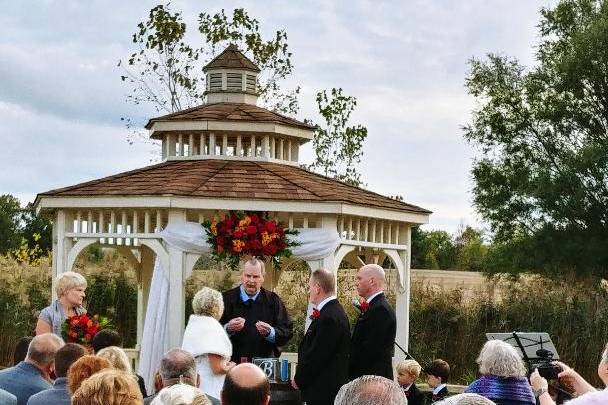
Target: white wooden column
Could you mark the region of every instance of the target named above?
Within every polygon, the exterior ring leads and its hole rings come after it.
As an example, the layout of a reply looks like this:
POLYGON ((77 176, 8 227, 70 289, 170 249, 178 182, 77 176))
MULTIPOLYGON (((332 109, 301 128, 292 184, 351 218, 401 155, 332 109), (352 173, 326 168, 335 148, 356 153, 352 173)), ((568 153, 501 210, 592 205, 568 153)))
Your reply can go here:
MULTIPOLYGON (((169 262, 169 289, 168 306, 170 309, 167 322, 168 330, 168 343, 170 348, 175 347, 181 347, 182 340, 185 327, 185 291, 184 287, 185 279, 185 254, 186 253, 168 244, 169 262)), ((169 211, 168 224, 183 224, 186 220, 186 212, 182 210, 173 209, 169 211)))
POLYGON ((136 348, 139 349, 143 335, 143 329, 148 303, 151 281, 154 268, 154 259, 155 261, 154 253, 151 249, 143 245, 140 250, 141 254, 141 262, 138 274, 137 314, 137 339, 136 348))
MULTIPOLYGON (((400 251, 399 255, 402 260, 404 268, 404 279, 405 285, 402 287, 398 284, 396 294, 396 311, 397 327, 396 340, 405 350, 409 350, 409 318, 411 294, 411 226, 407 225, 405 231, 405 241, 407 241, 407 251, 400 251)), ((403 360, 404 356, 399 348, 395 348, 395 358, 403 360)))
POLYGON ((58 210, 55 215, 52 231, 52 298, 53 302, 57 298, 55 290, 55 281, 57 276, 65 271, 65 264, 67 260, 65 241, 66 223, 66 216, 64 210, 58 210))

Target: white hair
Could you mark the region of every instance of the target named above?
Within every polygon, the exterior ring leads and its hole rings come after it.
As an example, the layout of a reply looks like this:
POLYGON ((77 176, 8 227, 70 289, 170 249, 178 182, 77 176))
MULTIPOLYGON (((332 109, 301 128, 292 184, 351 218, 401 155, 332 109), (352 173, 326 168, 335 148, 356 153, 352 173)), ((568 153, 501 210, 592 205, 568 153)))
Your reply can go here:
POLYGON ((187 384, 178 383, 162 389, 150 404, 153 405, 207 405, 212 403, 209 400, 200 389, 187 384))
POLYGON ((370 271, 376 279, 382 282, 383 284, 386 283, 386 278, 385 271, 380 265, 376 264, 367 264, 361 267, 365 271, 370 271))
POLYGON ((132 373, 132 367, 128 357, 125 351, 119 347, 113 346, 109 346, 97 352, 96 355, 103 358, 108 359, 114 368, 128 373, 132 373))
POLYGON ((255 257, 252 257, 243 264, 243 270, 246 265, 254 266, 259 267, 261 272, 262 276, 265 276, 265 262, 255 257))
POLYGON ((224 311, 224 306, 222 294, 218 291, 207 287, 202 287, 195 295, 192 301, 193 314, 212 317, 219 321, 224 311))
POLYGON ((464 393, 462 394, 454 395, 437 402, 433 405, 495 405, 495 403, 489 399, 477 394, 471 393, 464 393))
POLYGON ((335 399, 334 405, 407 405, 407 399, 401 387, 395 382, 384 377, 372 375, 365 375, 354 380, 342 386, 339 391, 335 399))
POLYGON ((607 343, 602 354, 601 361, 601 363, 606 364, 608 364, 608 343, 607 343))
POLYGON ((500 377, 521 377, 526 375, 526 369, 523 361, 520 355, 514 347, 503 341, 499 340, 490 340, 484 344, 477 360, 479 367, 479 372, 483 375, 492 375, 500 377))
POLYGON ((55 284, 55 289, 58 298, 65 294, 68 290, 80 287, 87 288, 87 282, 85 278, 80 274, 72 271, 68 271, 60 274, 56 277, 55 284))

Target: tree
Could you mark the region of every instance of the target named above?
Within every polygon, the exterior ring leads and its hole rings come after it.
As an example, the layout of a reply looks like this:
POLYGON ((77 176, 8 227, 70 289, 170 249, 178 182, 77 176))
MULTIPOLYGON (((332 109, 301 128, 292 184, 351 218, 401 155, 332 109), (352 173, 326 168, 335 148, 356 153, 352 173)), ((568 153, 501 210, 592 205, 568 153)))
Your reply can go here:
POLYGON ((553 8, 541 9, 540 38, 534 68, 525 68, 515 59, 495 54, 489 54, 485 60, 472 59, 466 83, 469 93, 477 98, 478 105, 469 124, 464 127, 465 138, 481 151, 473 166, 474 203, 481 216, 490 224, 496 245, 492 250, 496 271, 531 270, 549 272, 570 269, 608 275, 608 228, 608 34, 608 2, 598 0, 563 0, 553 8))
POLYGON ((5 254, 20 249, 23 245, 33 249, 37 244, 41 255, 52 249, 52 227, 50 221, 37 215, 31 202, 24 208, 22 208, 19 201, 16 197, 7 194, 0 196, 0 254, 5 254))
POLYGON ((320 114, 325 122, 325 126, 316 125, 313 141, 313 149, 315 153, 315 160, 309 167, 310 169, 353 185, 357 186, 361 185, 361 177, 356 166, 360 161, 363 154, 362 146, 367 136, 367 128, 360 125, 348 126, 349 119, 356 106, 357 102, 355 97, 343 95, 342 89, 333 88, 329 93, 325 90, 318 92, 316 99, 320 114))
MULTIPOLYGON (((205 78, 202 71, 204 64, 230 43, 234 43, 245 53, 249 55, 261 70, 258 87, 263 104, 270 109, 286 113, 294 113, 298 111, 297 96, 300 88, 283 92, 280 82, 292 73, 291 53, 288 48, 287 35, 284 30, 277 30, 272 38, 266 40, 262 36, 259 20, 251 17, 243 8, 234 9, 230 17, 222 10, 216 14, 200 13, 198 18, 201 47, 191 46, 186 39, 188 30, 181 13, 172 11, 169 4, 154 6, 150 11, 148 19, 139 23, 131 39, 137 48, 128 58, 119 61, 118 65, 124 69, 120 79, 129 85, 130 91, 126 98, 127 102, 137 105, 149 105, 158 113, 171 113, 202 103, 205 86, 205 78)), ((124 117, 128 127, 132 129, 136 127, 131 118, 124 117)))
POLYGON ((456 260, 456 269, 466 271, 482 271, 484 268, 488 245, 484 244, 482 232, 470 226, 464 226, 462 224, 454 240, 456 260))
POLYGON ((425 231, 421 229, 417 226, 412 228, 412 234, 411 238, 412 250, 411 264, 412 268, 427 269, 453 269, 455 265, 455 247, 452 237, 448 232, 439 230, 425 231))
POLYGON ((5 254, 10 250, 18 248, 21 242, 20 223, 21 209, 19 200, 15 197, 11 195, 0 195, 0 254, 5 254))

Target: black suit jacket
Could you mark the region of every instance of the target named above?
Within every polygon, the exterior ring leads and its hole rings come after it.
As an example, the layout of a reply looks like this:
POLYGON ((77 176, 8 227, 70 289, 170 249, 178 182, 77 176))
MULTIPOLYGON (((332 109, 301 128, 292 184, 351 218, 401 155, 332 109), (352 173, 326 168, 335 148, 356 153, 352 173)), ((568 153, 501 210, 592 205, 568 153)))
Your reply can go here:
POLYGON ((443 387, 435 396, 432 392, 429 392, 427 397, 428 401, 427 403, 431 404, 433 403, 441 400, 448 396, 449 394, 448 390, 446 385, 446 387, 443 387))
POLYGON ((408 405, 424 405, 424 395, 418 388, 415 383, 413 384, 412 384, 408 390, 404 390, 404 392, 407 398, 407 401, 408 405))
POLYGON ((393 376, 392 358, 394 353, 394 345, 396 333, 396 318, 395 313, 386 300, 383 292, 372 299, 366 312, 361 312, 353 330, 350 347, 349 376, 351 380, 364 375, 380 375, 392 380, 393 376))
POLYGON ((335 397, 341 386, 348 381, 348 352, 350 333, 348 319, 341 304, 335 299, 326 303, 320 311, 320 316, 312 321, 299 346, 298 353, 298 362, 294 379, 301 392, 303 400, 312 403, 322 403, 333 404, 335 397))

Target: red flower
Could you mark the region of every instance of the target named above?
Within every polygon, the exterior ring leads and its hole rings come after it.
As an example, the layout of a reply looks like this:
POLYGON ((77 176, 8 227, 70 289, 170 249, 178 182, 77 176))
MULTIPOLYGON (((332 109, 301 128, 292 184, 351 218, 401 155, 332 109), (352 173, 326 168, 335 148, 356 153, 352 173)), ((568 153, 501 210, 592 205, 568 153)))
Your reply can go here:
POLYGON ((320 311, 316 308, 313 308, 312 313, 310 316, 310 319, 313 320, 317 319, 320 315, 320 311))
POLYGON ((246 230, 247 234, 252 235, 256 234, 257 233, 257 229, 256 226, 250 225, 246 227, 246 230))
POLYGON ((260 222, 260 221, 259 217, 255 214, 251 214, 253 215, 250 215, 251 222, 254 224, 256 224, 260 222))
POLYGON ((242 238, 244 234, 242 230, 238 229, 234 231, 233 236, 238 239, 238 238, 242 238))
POLYGON ((224 247, 223 246, 218 244, 217 249, 217 253, 219 254, 223 253, 224 249, 224 247))
POLYGON ((266 230, 268 233, 272 233, 275 232, 276 228, 276 224, 272 221, 267 221, 266 224, 266 230))
POLYGON ((367 311, 369 308, 369 304, 364 298, 360 303, 360 308, 362 313, 367 311))

